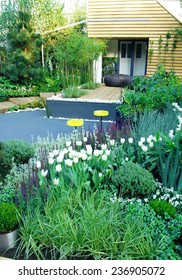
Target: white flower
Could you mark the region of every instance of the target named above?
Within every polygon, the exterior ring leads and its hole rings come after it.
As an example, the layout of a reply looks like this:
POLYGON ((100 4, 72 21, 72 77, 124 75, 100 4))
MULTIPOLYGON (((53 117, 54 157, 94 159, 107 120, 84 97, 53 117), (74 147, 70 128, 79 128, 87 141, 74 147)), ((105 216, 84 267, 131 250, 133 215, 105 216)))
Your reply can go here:
POLYGON ((92 155, 92 146, 90 145, 86 145, 87 154, 90 155, 92 155))
POLYGON ((78 140, 76 142, 76 146, 80 146, 78 147, 82 146, 82 141, 78 140))
POLYGON ((36 166, 39 170, 41 167, 41 162, 39 161, 36 162, 36 166))
POLYGON ((71 159, 65 159, 65 164, 70 167, 72 166, 73 162, 71 159))
POLYGON ((69 156, 70 159, 74 158, 73 157, 73 155, 71 151, 68 156, 69 156))
POLYGON ((174 136, 174 130, 170 130, 169 135, 170 138, 173 138, 174 136))
POLYGON ((57 178, 53 179, 54 186, 55 184, 56 186, 59 185, 59 178, 57 178))
POLYGON ((87 142, 87 137, 84 137, 83 140, 85 142, 87 142))
POLYGON ((107 149, 105 152, 108 157, 110 154, 110 150, 107 149))
POLYGON ((92 149, 92 147, 89 143, 87 146, 86 144, 86 150, 88 150, 92 149))
POLYGON ((145 141, 145 137, 141 137, 140 140, 143 144, 145 141))
POLYGON ((178 201, 175 201, 174 206, 176 206, 180 204, 178 201))
POLYGON ((153 199, 156 199, 157 196, 155 195, 153 195, 153 199))
POLYGON ((66 147, 69 147, 71 145, 71 141, 66 141, 66 147))
POLYGON ((87 149, 87 153, 88 155, 92 155, 92 149, 87 149))
POLYGON ((81 154, 86 154, 88 152, 86 150, 82 149, 80 151, 81 154))
POLYGON ((105 154, 103 155, 102 156, 102 160, 105 161, 107 160, 107 155, 105 154))
POLYGON ((145 198, 144 201, 147 202, 149 201, 148 198, 145 198))
POLYGON ((59 164, 56 165, 56 170, 57 172, 61 172, 62 168, 63 167, 59 164))
POLYGON ((78 163, 79 160, 78 157, 74 157, 73 160, 74 163, 78 163))
POLYGON ((110 144, 112 147, 115 143, 115 140, 113 139, 110 140, 110 144))
POLYGON ((127 157, 126 156, 125 161, 128 161, 130 159, 127 157))
POLYGON ((125 138, 121 138, 120 140, 121 144, 124 144, 125 142, 125 138))
POLYGON ((54 158, 49 158, 48 161, 48 162, 51 166, 54 162, 54 158))
POLYGON ((102 144, 101 147, 102 150, 106 150, 107 148, 107 144, 102 144))
POLYGON ((54 158, 54 153, 53 152, 49 152, 49 158, 54 158))
POLYGON ((68 149, 69 152, 73 150, 73 147, 71 146, 69 146, 68 149))
POLYGON ((63 161, 64 155, 65 154, 59 154, 59 156, 57 158, 57 162, 60 163, 63 161))
POLYGON ((83 153, 85 154, 82 154, 82 159, 84 162, 87 158, 87 154, 83 153))
POLYGON ((131 145, 133 142, 133 138, 128 138, 128 141, 131 145))
POLYGON ((102 177, 102 173, 99 172, 98 175, 100 177, 102 177))
POLYGON ((180 116, 177 117, 180 124, 182 124, 182 117, 180 116))
POLYGON ((147 152, 148 151, 148 147, 144 145, 142 145, 141 148, 144 152, 147 152))
POLYGON ((140 148, 143 144, 143 142, 142 141, 138 141, 138 146, 140 146, 140 148))
POLYGON ((48 172, 48 170, 43 170, 42 168, 41 172, 41 176, 44 177, 46 177, 48 172))
POLYGON ((62 151, 63 154, 67 154, 68 153, 68 149, 66 148, 65 147, 62 151))
POLYGON ((59 150, 53 150, 54 157, 55 155, 56 157, 59 153, 59 150))
POLYGON ((149 142, 149 146, 151 149, 154 145, 154 143, 153 142, 149 142))
POLYGON ((150 143, 153 139, 154 141, 154 136, 153 135, 149 135, 147 138, 147 142, 150 143))
POLYGON ((100 151, 96 149, 95 151, 94 149, 94 156, 99 156, 100 155, 100 151))

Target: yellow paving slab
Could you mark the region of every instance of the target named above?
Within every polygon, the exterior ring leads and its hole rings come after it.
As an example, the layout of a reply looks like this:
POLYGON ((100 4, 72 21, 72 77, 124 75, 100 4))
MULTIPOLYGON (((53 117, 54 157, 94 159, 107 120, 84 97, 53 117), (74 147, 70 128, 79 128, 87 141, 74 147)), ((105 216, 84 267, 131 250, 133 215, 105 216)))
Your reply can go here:
POLYGON ((18 105, 27 104, 37 101, 41 100, 40 99, 40 97, 16 97, 18 98, 14 97, 13 98, 9 98, 9 101, 13 103, 15 104, 13 105, 18 105))
POLYGON ((6 102, 0 102, 0 113, 4 113, 10 108, 14 106, 15 106, 15 104, 9 101, 4 101, 6 102))

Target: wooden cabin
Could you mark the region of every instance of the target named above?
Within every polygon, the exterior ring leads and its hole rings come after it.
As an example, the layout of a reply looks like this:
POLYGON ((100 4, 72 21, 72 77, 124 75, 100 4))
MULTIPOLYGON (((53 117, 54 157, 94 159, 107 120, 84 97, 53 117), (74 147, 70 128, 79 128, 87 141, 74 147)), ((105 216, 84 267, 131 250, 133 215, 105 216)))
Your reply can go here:
POLYGON ((178 75, 182 77, 182 45, 181 38, 176 35, 176 29, 182 29, 182 11, 179 0, 118 0, 114 1, 110 0, 88 0, 88 36, 96 38, 104 38, 108 40, 108 52, 100 58, 97 64, 97 82, 105 75, 111 73, 126 74, 132 76, 139 76, 152 75, 160 62, 165 66, 167 71, 174 70, 178 75))

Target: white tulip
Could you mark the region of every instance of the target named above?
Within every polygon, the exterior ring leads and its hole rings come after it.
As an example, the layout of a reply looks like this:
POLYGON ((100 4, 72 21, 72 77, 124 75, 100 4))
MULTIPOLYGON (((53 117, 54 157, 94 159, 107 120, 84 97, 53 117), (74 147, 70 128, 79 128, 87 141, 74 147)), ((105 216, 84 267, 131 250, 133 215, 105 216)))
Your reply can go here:
POLYGON ((133 138, 128 138, 128 141, 131 145, 133 142, 133 138))
POLYGON ((102 160, 105 161, 107 160, 107 155, 105 154, 103 155, 102 156, 102 160))
POLYGON ((65 159, 65 164, 70 167, 72 166, 73 162, 71 159, 65 159))
POLYGON ((71 145, 71 141, 66 141, 66 147, 72 146, 71 145))
POLYGON ((110 150, 107 149, 105 152, 108 157, 110 154, 110 150))
POLYGON ((80 146, 78 147, 82 146, 82 141, 77 140, 76 142, 76 146, 80 146))
POLYGON ((61 172, 62 168, 63 167, 59 164, 57 164, 56 167, 56 172, 61 172))
POLYGON ((145 137, 141 137, 140 140, 143 144, 145 141, 145 137))
POLYGON ((49 158, 48 161, 48 162, 51 166, 54 162, 54 158, 49 158))
POLYGON ((148 147, 144 145, 142 145, 141 148, 144 152, 147 152, 148 151, 148 147))
POLYGON ((54 157, 55 155, 56 157, 59 153, 59 150, 53 150, 54 157))
POLYGON ((59 185, 59 178, 57 178, 53 179, 54 186, 55 184, 56 186, 59 185))
POLYGON ((59 154, 59 156, 57 158, 57 162, 60 163, 63 161, 64 155, 63 154, 59 154))
POLYGON ((110 144, 112 147, 115 143, 115 140, 113 139, 110 140, 110 144))
POLYGON ((102 150, 106 150, 107 148, 107 144, 102 144, 101 147, 102 150))
POLYGON ((125 138, 121 138, 120 140, 121 144, 124 144, 125 142, 125 138))
POLYGON ((44 177, 46 177, 48 172, 48 170, 43 170, 42 168, 41 172, 41 176, 44 177))
POLYGON ((74 157, 73 160, 74 163, 78 163, 79 160, 78 157, 74 157))
POLYGON ((82 159, 84 162, 87 158, 87 154, 82 154, 82 159))

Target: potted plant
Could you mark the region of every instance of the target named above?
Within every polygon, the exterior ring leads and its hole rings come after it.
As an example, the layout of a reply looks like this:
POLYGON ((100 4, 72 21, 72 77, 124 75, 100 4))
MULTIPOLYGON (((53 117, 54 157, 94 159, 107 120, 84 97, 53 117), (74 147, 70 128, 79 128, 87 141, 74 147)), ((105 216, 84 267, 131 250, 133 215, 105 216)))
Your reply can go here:
POLYGON ((0 250, 2 251, 15 246, 18 234, 18 221, 19 223, 18 214, 18 210, 15 204, 13 203, 1 203, 0 206, 0 250))

